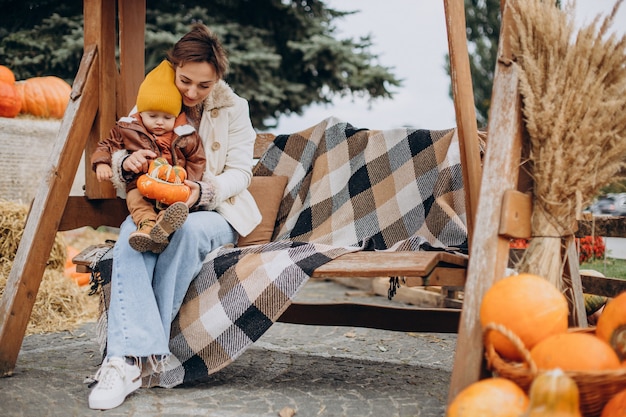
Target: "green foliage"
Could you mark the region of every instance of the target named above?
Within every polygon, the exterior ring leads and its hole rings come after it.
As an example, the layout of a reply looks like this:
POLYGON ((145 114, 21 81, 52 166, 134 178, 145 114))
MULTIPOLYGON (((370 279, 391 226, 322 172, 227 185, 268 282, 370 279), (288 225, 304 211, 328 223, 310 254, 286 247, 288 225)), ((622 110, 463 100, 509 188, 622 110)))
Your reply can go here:
POLYGON ((604 187, 600 190, 600 195, 602 195, 612 193, 622 193, 626 192, 626 180, 622 178, 622 180, 617 181, 604 187))
MULTIPOLYGON (((327 103, 337 96, 350 95, 368 97, 372 99, 393 97, 390 88, 402 85, 388 67, 376 64, 378 58, 370 52, 371 42, 369 37, 357 39, 335 39, 335 26, 342 17, 350 13, 327 8, 322 0, 230 0, 173 2, 161 0, 149 1, 146 16, 146 71, 150 70, 164 58, 167 51, 189 28, 190 24, 197 21, 203 22, 219 35, 229 55, 231 68, 226 80, 236 92, 249 100, 253 124, 260 130, 275 127, 279 115, 292 113, 301 114, 307 106, 317 103, 327 103)), ((82 16, 82 2, 75 0, 68 2, 57 0, 21 2, 10 0, 11 10, 0 18, 0 62, 12 68, 18 79, 41 75, 57 75, 71 82, 77 71, 83 49, 82 16)))
POLYGON ((580 269, 591 269, 599 272, 603 274, 604 276, 613 278, 626 279, 626 260, 614 258, 611 258, 611 254, 607 253, 606 259, 594 260, 580 265, 580 269))

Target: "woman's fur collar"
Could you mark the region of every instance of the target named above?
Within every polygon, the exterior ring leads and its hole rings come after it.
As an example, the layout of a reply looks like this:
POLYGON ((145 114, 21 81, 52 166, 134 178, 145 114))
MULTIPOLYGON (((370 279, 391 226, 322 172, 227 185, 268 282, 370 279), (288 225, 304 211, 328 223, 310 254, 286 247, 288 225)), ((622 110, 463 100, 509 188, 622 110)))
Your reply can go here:
POLYGON ((229 85, 224 81, 220 80, 215 86, 210 94, 204 102, 204 106, 205 110, 211 110, 217 108, 232 107, 235 103, 235 94, 229 85))

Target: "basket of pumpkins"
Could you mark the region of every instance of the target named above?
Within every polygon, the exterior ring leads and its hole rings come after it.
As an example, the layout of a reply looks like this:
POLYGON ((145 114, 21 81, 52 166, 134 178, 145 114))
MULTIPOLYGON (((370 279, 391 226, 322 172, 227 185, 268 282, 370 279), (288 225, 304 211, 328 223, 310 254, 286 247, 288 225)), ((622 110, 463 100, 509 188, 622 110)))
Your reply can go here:
MULTIPOLYGON (((596 416, 608 417, 619 414, 601 414, 609 401, 626 388, 626 292, 608 301, 599 317, 595 328, 568 328, 568 299, 542 276, 525 273, 501 279, 487 290, 481 304, 480 319, 484 337, 485 353, 488 368, 495 376, 512 381, 526 392, 530 391, 532 384, 539 376, 557 369, 573 380, 579 392, 580 411, 585 417, 596 416)), ((562 395, 554 398, 555 404, 568 398, 562 395)))

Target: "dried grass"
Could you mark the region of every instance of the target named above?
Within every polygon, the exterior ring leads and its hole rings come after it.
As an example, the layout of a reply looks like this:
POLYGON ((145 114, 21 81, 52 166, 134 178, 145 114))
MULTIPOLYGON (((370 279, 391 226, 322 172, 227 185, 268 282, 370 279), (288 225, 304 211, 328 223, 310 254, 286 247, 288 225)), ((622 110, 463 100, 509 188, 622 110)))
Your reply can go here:
POLYGON ((626 36, 619 37, 610 32, 614 17, 623 0, 617 0, 611 14, 602 18, 599 14, 590 24, 577 29, 574 20, 575 2, 570 3, 562 10, 555 7, 553 1, 529 0, 511 2, 514 19, 512 46, 520 72, 520 90, 523 100, 523 113, 526 129, 530 137, 530 160, 534 182, 533 196, 534 200, 532 227, 533 237, 518 269, 544 276, 562 289, 563 262, 562 253, 563 243, 573 234, 575 221, 584 206, 599 192, 600 188, 616 180, 616 176, 626 167, 626 36))
MULTIPOLYGON (((76 285, 74 281, 64 274, 66 258, 66 244, 63 235, 58 232, 47 264, 25 334, 52 332, 74 329, 83 323, 97 320, 98 314, 98 297, 88 296, 88 288, 76 285)), ((0 297, 4 292, 19 243, 21 239, 28 210, 26 205, 8 201, 0 201, 0 297)))

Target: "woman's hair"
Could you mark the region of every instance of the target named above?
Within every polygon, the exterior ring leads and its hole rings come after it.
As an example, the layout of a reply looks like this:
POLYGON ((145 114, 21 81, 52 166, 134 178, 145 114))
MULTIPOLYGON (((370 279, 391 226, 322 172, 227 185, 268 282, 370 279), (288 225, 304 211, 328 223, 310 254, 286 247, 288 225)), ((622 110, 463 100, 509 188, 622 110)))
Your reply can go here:
POLYGON ((184 65, 187 62, 206 62, 214 65, 218 78, 222 79, 228 71, 228 61, 227 54, 217 36, 212 32, 203 24, 194 24, 191 30, 178 41, 169 52, 167 58, 175 67, 184 65))

